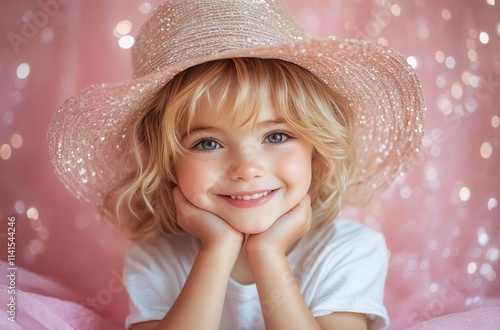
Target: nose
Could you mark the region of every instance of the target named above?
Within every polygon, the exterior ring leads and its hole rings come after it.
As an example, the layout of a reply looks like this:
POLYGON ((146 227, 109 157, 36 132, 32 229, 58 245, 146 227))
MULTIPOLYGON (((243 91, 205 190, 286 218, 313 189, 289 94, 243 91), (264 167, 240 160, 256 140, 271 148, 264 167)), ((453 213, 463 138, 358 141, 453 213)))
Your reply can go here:
POLYGON ((246 181, 263 176, 265 172, 265 167, 263 158, 255 148, 250 147, 246 147, 237 151, 231 158, 227 167, 227 171, 229 179, 235 181, 246 181))

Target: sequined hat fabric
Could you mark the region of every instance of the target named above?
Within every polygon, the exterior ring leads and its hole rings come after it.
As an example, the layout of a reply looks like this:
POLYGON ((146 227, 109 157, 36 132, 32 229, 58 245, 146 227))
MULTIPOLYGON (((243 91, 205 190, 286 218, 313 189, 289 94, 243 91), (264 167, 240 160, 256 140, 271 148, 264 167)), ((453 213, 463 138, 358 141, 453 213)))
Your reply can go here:
POLYGON ((134 77, 126 82, 93 85, 75 94, 62 104, 51 121, 48 133, 49 153, 56 172, 68 189, 80 199, 98 209, 102 209, 104 197, 133 169, 124 162, 124 141, 132 124, 144 110, 144 105, 176 74, 194 65, 216 59, 238 57, 276 58, 297 64, 312 72, 349 102, 350 109, 355 113, 355 142, 357 146, 358 160, 363 170, 361 183, 350 192, 349 199, 353 201, 367 199, 387 187, 401 171, 408 167, 418 147, 422 136, 425 110, 421 87, 414 71, 400 54, 382 46, 358 40, 324 39, 312 39, 294 20, 280 1, 266 0, 171 0, 158 7, 141 29, 132 50, 134 77))

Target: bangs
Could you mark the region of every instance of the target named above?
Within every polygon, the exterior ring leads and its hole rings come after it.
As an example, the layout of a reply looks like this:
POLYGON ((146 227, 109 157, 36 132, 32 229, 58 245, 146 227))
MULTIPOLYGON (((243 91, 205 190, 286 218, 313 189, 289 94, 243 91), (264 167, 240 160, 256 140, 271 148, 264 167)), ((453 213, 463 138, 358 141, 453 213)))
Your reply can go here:
POLYGON ((192 131, 194 120, 202 111, 209 111, 219 118, 223 116, 229 118, 232 124, 240 121, 243 125, 251 121, 256 121, 263 103, 269 96, 271 78, 261 61, 246 58, 242 59, 231 59, 209 62, 190 68, 174 78, 182 88, 177 91, 175 99, 167 107, 166 112, 176 113, 177 122, 175 134, 179 139, 192 131), (242 118, 243 113, 246 117, 242 118))

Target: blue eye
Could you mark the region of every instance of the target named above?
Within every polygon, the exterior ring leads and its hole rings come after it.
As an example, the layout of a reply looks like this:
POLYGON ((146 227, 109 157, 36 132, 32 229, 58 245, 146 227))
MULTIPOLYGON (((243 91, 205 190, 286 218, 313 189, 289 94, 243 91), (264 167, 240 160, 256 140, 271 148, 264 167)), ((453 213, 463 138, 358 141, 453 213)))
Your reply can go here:
POLYGON ((279 132, 274 132, 270 134, 266 136, 266 137, 264 140, 265 143, 268 143, 275 144, 284 142, 286 140, 291 137, 291 136, 285 133, 279 132))
POLYGON ((199 149, 203 151, 209 151, 217 149, 221 147, 221 146, 217 141, 208 139, 204 139, 206 140, 199 141, 199 142, 195 144, 194 149, 199 149))

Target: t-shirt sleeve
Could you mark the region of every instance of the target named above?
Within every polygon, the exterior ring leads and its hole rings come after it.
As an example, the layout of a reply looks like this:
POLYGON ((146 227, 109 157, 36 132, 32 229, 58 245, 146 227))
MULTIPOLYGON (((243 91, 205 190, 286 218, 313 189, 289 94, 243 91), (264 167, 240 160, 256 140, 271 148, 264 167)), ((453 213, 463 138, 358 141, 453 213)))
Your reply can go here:
POLYGON ((130 312, 125 321, 127 330, 133 324, 143 322, 163 319, 165 315, 172 306, 180 292, 189 272, 190 264, 186 257, 180 256, 176 254, 171 243, 165 240, 157 240, 145 243, 133 243, 130 247, 126 254, 123 275, 125 284, 129 297, 129 301, 130 312))
POLYGON ((323 316, 335 312, 353 312, 366 314, 369 322, 369 329, 382 329, 388 326, 389 322, 386 309, 383 304, 384 289, 388 266, 388 253, 383 234, 367 229, 347 244, 333 245, 325 252, 326 256, 319 266, 317 279, 318 283, 314 299, 310 308, 315 317, 323 316))

